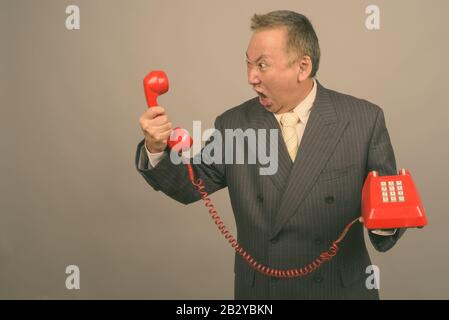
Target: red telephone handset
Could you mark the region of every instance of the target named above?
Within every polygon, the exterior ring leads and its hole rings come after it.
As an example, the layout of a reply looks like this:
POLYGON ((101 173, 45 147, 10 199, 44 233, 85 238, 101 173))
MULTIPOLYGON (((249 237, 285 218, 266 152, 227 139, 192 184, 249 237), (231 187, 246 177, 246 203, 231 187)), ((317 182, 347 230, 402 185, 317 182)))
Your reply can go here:
MULTIPOLYGON (((199 193, 217 227, 238 254, 253 268, 259 272, 271 277, 286 278, 305 276, 316 270, 324 263, 331 260, 337 253, 339 249, 339 245, 354 223, 363 221, 367 229, 379 229, 405 227, 421 227, 427 224, 422 205, 409 173, 403 169, 400 176, 390 176, 378 177, 376 172, 371 172, 365 182, 362 192, 362 216, 348 223, 337 240, 332 243, 328 251, 322 252, 312 263, 300 268, 282 270, 271 268, 259 263, 242 247, 226 228, 207 193, 201 179, 196 179, 191 164, 186 162, 190 181, 199 193), (395 190, 388 189, 386 195, 384 186, 394 186, 395 190), (401 195, 405 199, 399 198, 401 195)), ((148 107, 156 106, 158 96, 168 91, 169 86, 166 74, 162 71, 151 71, 144 79, 144 88, 148 107)), ((192 144, 192 139, 184 129, 177 127, 168 142, 169 147, 177 151, 188 150, 192 144)))
MULTIPOLYGON (((167 92, 169 88, 169 84, 167 75, 162 71, 152 71, 144 78, 143 82, 144 90, 148 107, 153 107, 158 105, 157 100, 158 96, 167 92)), ((187 131, 179 127, 175 127, 170 137, 167 142, 169 148, 174 150, 180 152, 187 150, 192 146, 193 141, 187 131)))
POLYGON ((144 90, 148 107, 158 106, 157 97, 162 94, 166 93, 169 89, 169 84, 167 75, 162 71, 152 71, 144 78, 143 82, 144 86, 144 90))
POLYGON ((424 208, 420 199, 419 195, 409 171, 401 169, 398 175, 392 176, 379 176, 376 171, 370 172, 364 184, 362 191, 362 216, 364 225, 368 229, 378 229, 401 228, 417 227, 421 228, 427 224, 424 208))

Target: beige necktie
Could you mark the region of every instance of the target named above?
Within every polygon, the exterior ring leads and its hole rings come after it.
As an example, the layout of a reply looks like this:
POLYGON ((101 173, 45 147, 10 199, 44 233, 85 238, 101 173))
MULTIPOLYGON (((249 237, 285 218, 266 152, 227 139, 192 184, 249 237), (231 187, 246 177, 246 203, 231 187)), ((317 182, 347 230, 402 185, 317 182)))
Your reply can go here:
POLYGON ((294 112, 287 112, 282 115, 280 119, 281 126, 282 130, 282 134, 289 154, 293 162, 294 162, 296 155, 298 147, 298 138, 296 128, 296 126, 299 120, 299 116, 294 112))

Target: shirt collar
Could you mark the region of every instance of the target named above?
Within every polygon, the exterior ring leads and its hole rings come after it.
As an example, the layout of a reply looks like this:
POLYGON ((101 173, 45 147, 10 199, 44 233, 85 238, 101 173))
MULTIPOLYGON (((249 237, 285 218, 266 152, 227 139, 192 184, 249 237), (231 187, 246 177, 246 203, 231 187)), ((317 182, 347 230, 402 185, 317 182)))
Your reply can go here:
MULTIPOLYGON (((317 89, 317 84, 315 78, 312 78, 313 82, 313 86, 311 91, 309 93, 291 112, 295 112, 298 116, 301 122, 305 124, 307 122, 311 107, 312 107, 316 97, 317 89)), ((283 114, 274 114, 278 122, 279 122, 282 115, 283 114)))

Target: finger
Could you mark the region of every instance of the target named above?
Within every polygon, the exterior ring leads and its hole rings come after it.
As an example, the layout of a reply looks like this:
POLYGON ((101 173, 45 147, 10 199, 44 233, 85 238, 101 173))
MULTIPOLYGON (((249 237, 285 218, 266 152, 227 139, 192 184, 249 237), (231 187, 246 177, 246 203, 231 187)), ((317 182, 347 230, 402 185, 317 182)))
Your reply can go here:
POLYGON ((172 130, 171 127, 171 123, 167 123, 167 124, 160 126, 153 126, 149 128, 149 129, 145 131, 152 139, 158 140, 162 139, 160 138, 164 133, 164 137, 168 131, 169 135, 172 130))
POLYGON ((164 132, 172 129, 172 123, 170 122, 168 122, 162 125, 157 127, 157 130, 160 132, 164 132))
POLYGON ((149 124, 152 126, 161 126, 165 125, 169 123, 168 119, 166 115, 161 115, 153 119, 149 120, 149 124))
POLYGON ((168 129, 170 130, 165 131, 160 134, 160 140, 164 140, 162 141, 168 140, 168 139, 170 136, 172 132, 172 129, 168 129))
POLYGON ((165 110, 164 108, 160 106, 155 106, 157 107, 152 107, 148 108, 148 109, 145 113, 146 117, 147 115, 149 119, 153 119, 161 115, 165 114, 165 110))
POLYGON ((148 134, 154 137, 163 133, 167 131, 171 130, 171 124, 170 122, 159 126, 149 126, 147 130, 146 130, 148 134))

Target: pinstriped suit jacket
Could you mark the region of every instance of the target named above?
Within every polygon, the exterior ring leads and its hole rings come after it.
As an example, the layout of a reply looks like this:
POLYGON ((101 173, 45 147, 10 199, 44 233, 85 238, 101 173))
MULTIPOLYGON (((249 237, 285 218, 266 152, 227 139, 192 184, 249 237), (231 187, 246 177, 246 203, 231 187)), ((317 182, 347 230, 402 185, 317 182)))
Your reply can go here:
MULTIPOLYGON (((195 176, 202 179, 209 194, 227 186, 236 222, 238 242, 258 261, 273 268, 287 269, 305 266, 329 248, 330 244, 337 238, 347 223, 360 216, 362 186, 369 171, 376 170, 382 175, 396 174, 395 157, 381 108, 367 101, 326 89, 317 81, 317 94, 294 164, 290 159, 281 135, 278 135, 278 169, 275 175, 259 175, 259 164, 194 164, 195 176)), ((235 299, 378 299, 377 289, 367 289, 365 282, 368 276, 366 269, 371 263, 364 240, 362 225, 357 223, 352 228, 340 246, 340 251, 333 260, 324 264, 315 272, 305 277, 290 279, 271 278, 254 271, 239 255, 235 256, 235 299)), ((156 167, 149 169, 143 140, 138 146, 136 156, 136 168, 153 188, 184 204, 190 203, 201 199, 190 183, 186 166, 172 164, 167 152, 156 167)), ((259 104, 257 97, 219 115, 215 122, 216 129, 222 132, 226 129, 280 129, 275 117, 259 104)), ((393 236, 380 236, 369 233, 369 238, 376 249, 380 251, 389 250, 403 234, 402 229, 393 236)))

